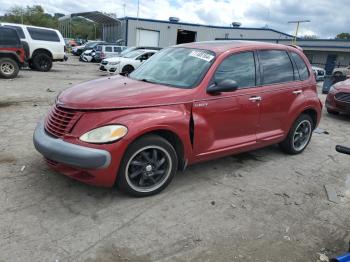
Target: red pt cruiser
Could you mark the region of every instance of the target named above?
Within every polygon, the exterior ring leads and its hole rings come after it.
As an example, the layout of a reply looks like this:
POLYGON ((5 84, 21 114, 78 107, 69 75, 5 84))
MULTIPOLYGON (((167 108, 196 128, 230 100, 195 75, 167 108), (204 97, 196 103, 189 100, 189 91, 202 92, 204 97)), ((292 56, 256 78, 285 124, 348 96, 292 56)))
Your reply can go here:
POLYGON ((104 78, 80 84, 66 90, 58 96, 56 103, 44 121, 39 123, 34 134, 34 146, 46 158, 49 165, 63 174, 86 183, 107 187, 116 184, 124 191, 135 196, 144 196, 157 193, 164 189, 171 181, 178 169, 183 170, 188 165, 195 163, 259 148, 278 143, 285 152, 292 154, 301 153, 307 146, 311 138, 313 129, 319 124, 322 106, 316 91, 316 84, 311 66, 299 48, 275 44, 238 41, 212 41, 187 44, 166 48, 155 55, 127 77, 119 76, 104 78))

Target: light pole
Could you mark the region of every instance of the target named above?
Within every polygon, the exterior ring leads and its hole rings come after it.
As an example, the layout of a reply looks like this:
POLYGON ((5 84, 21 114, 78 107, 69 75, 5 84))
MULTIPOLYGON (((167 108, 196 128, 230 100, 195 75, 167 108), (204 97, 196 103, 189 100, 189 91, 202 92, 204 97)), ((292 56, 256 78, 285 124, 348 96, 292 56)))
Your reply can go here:
POLYGON ((297 20, 295 21, 288 21, 288 24, 297 24, 297 25, 294 38, 293 37, 292 44, 295 45, 296 45, 297 41, 297 37, 299 29, 300 23, 304 23, 311 22, 310 20, 297 20))

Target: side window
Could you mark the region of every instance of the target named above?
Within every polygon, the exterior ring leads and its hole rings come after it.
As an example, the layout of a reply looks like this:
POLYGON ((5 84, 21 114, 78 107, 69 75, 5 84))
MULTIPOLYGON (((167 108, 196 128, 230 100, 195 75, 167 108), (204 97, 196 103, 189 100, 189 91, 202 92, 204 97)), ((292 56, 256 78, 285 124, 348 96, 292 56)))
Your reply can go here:
POLYGON ((18 45, 20 40, 19 41, 19 37, 16 31, 10 28, 5 28, 5 27, 0 29, 0 44, 3 45, 18 45))
POLYGON ((246 52, 242 53, 234 54, 227 58, 220 64, 215 73, 214 80, 216 84, 223 80, 228 79, 233 80, 237 82, 239 88, 252 87, 256 85, 256 80, 255 61, 253 52, 246 52))
POLYGON ((5 25, 5 27, 7 27, 15 29, 19 35, 21 39, 25 39, 25 37, 24 32, 22 28, 18 26, 9 25, 5 25))
POLYGON ((294 81, 294 75, 293 66, 289 57, 286 51, 272 50, 268 50, 264 51, 259 51, 259 58, 262 69, 262 79, 264 85, 294 81))
POLYGON ((106 52, 112 52, 112 47, 110 46, 106 46, 105 49, 106 52))
POLYGON ((119 47, 114 47, 114 52, 121 52, 121 48, 119 47))
POLYGON ((302 58, 297 54, 293 52, 291 52, 292 59, 293 59, 295 63, 299 73, 300 79, 300 80, 304 80, 308 79, 310 75, 309 72, 308 68, 302 58))
POLYGON ((27 27, 27 29, 30 35, 33 40, 38 40, 56 42, 60 42, 60 41, 59 37, 55 31, 51 30, 41 29, 39 28, 27 27))

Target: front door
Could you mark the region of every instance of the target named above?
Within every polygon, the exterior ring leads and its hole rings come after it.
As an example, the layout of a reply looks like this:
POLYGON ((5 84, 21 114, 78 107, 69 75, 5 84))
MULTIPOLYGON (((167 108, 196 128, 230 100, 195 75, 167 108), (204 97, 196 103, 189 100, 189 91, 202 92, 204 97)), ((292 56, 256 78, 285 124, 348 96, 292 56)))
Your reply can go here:
POLYGON ((256 131, 258 123, 259 113, 259 106, 258 99, 259 87, 256 87, 256 78, 255 57, 254 52, 244 52, 230 55, 219 65, 213 78, 212 83, 219 85, 222 80, 229 79, 236 81, 238 85, 238 90, 230 92, 224 92, 217 94, 206 94, 205 97, 194 102, 193 107, 194 137, 193 145, 195 153, 198 159, 210 158, 210 156, 215 154, 215 156, 225 155, 229 152, 234 152, 242 148, 256 143, 256 131))

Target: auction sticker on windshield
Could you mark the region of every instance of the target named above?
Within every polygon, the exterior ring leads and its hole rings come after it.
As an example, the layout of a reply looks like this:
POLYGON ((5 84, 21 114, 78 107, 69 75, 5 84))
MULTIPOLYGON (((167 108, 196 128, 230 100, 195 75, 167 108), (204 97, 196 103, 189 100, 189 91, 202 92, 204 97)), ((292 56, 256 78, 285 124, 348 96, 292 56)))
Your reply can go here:
POLYGON ((196 50, 192 51, 189 55, 190 56, 198 58, 206 61, 209 62, 214 58, 214 56, 205 52, 199 51, 194 51, 196 50))

